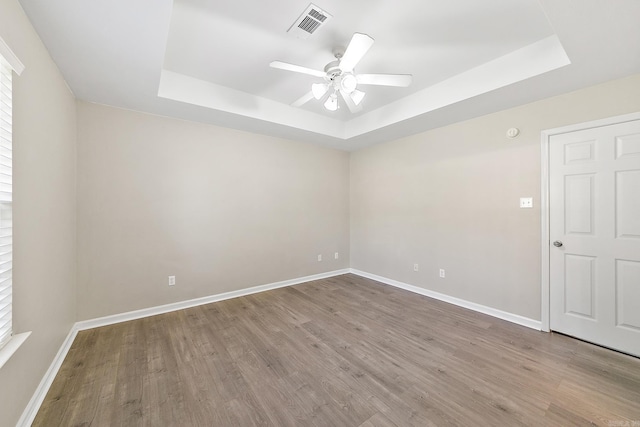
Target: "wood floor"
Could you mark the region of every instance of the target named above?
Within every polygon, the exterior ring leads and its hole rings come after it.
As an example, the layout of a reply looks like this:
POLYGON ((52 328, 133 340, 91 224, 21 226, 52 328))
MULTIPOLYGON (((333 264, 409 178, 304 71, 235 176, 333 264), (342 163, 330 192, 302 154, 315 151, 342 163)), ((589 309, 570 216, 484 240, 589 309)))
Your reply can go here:
POLYGON ((640 426, 640 360, 557 334, 542 333, 352 275, 346 275, 100 328, 79 333, 36 418, 35 426, 443 426, 532 426, 559 425, 640 426))

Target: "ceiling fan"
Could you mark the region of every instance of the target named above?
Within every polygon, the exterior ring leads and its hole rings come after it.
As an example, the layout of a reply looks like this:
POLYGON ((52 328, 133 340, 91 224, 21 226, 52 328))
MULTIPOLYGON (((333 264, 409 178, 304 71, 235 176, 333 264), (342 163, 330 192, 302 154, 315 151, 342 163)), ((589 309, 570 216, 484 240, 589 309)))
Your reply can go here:
POLYGON ((338 109, 338 95, 339 93, 352 113, 360 111, 362 107, 361 103, 365 95, 363 91, 357 89, 358 85, 376 85, 402 87, 408 87, 413 79, 411 74, 356 74, 354 68, 373 45, 375 39, 365 34, 355 32, 344 53, 335 53, 336 59, 325 66, 324 71, 316 70, 309 68, 279 61, 270 62, 271 67, 310 75, 323 78, 326 82, 312 84, 311 91, 304 95, 291 105, 299 108, 312 99, 321 100, 325 98, 324 106, 327 110, 334 111, 338 109))

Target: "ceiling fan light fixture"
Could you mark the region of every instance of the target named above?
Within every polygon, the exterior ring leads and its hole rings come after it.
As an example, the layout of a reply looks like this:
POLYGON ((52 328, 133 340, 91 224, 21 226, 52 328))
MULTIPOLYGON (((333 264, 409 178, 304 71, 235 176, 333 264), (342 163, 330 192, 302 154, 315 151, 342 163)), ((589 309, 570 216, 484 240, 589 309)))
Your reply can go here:
POLYGON ((357 90, 354 90, 350 95, 351 98, 356 106, 360 105, 365 95, 365 93, 361 91, 357 90))
POLYGON ((315 83, 313 84, 312 85, 312 91, 313 95, 316 100, 320 100, 326 93, 328 90, 328 86, 327 84, 319 83, 315 83))
POLYGON ((362 103, 365 93, 356 88, 361 85, 370 85, 400 87, 408 87, 411 83, 413 77, 409 74, 355 74, 354 69, 372 46, 374 42, 374 38, 362 33, 354 33, 344 53, 334 51, 335 60, 328 63, 322 71, 280 61, 271 61, 270 67, 323 78, 325 83, 316 83, 311 85, 311 90, 291 105, 295 107, 300 107, 309 101, 314 99, 323 103, 324 108, 329 111, 335 111, 339 109, 342 102, 352 114, 362 111, 362 103), (343 100, 338 102, 338 94, 343 100))
POLYGON ((332 111, 336 111, 338 108, 338 102, 337 95, 334 91, 329 97, 324 104, 324 106, 327 110, 332 111))
POLYGON ((346 73, 341 76, 340 84, 340 88, 345 92, 349 94, 355 91, 356 89, 357 84, 357 80, 355 76, 351 73, 346 73))

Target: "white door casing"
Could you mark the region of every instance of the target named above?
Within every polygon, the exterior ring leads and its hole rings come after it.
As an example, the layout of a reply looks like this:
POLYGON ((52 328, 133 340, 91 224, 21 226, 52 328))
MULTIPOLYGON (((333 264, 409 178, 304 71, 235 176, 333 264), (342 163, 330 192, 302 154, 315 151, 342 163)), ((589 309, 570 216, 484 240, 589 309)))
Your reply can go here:
POLYGON ((548 144, 548 230, 542 230, 545 236, 543 256, 548 255, 548 270, 544 269, 545 258, 543 258, 543 329, 545 317, 544 309, 548 307, 550 329, 628 353, 640 356, 640 117, 634 114, 635 120, 630 120, 630 116, 621 117, 618 124, 585 125, 585 129, 561 130, 549 131, 543 134, 543 149, 548 144), (548 271, 548 294, 545 293, 544 271, 548 271), (561 247, 554 246, 555 241, 563 243, 561 247), (549 298, 545 305, 546 294, 549 298))

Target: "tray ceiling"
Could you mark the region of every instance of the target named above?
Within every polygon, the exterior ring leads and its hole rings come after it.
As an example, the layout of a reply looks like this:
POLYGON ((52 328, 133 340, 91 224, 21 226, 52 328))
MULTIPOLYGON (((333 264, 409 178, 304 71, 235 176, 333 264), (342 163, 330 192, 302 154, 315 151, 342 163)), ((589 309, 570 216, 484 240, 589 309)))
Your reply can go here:
POLYGON ((100 2, 20 0, 24 8, 76 96, 83 100, 230 127, 351 150, 631 74, 640 71, 640 30, 634 17, 640 16, 640 2, 592 0, 457 0, 445 1, 405 0, 400 4, 390 0, 319 0, 314 3, 333 16, 306 40, 286 32, 309 4, 293 0, 256 1, 154 0, 100 2), (412 73, 413 85, 403 88, 366 86, 362 112, 352 115, 345 106, 332 113, 314 99, 300 108, 289 105, 323 79, 270 68, 270 61, 279 60, 321 70, 333 59, 334 50, 344 48, 354 32, 367 33, 376 42, 356 68, 359 73, 412 73))

